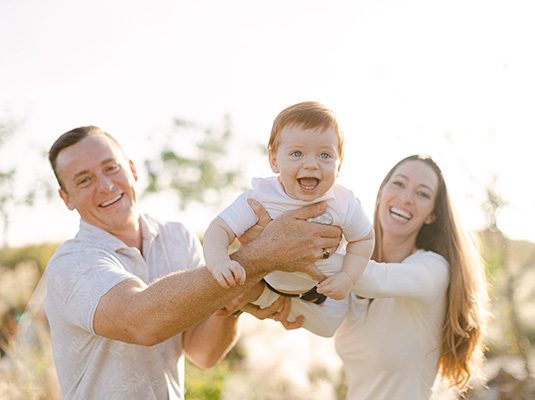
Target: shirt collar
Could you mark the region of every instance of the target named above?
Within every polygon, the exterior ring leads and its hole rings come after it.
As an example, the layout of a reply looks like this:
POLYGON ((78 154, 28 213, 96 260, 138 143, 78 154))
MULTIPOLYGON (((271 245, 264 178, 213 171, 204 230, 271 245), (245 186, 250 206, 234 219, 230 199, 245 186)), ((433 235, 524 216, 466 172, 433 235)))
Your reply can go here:
MULTIPOLYGON (((80 225, 78 234, 76 236, 80 239, 89 241, 96 244, 102 245, 114 251, 117 251, 121 249, 130 248, 125 243, 107 231, 103 229, 88 223, 80 218, 80 225)), ((157 228, 154 221, 148 218, 144 215, 140 213, 140 220, 142 235, 143 247, 147 249, 157 236, 158 234, 157 228)))

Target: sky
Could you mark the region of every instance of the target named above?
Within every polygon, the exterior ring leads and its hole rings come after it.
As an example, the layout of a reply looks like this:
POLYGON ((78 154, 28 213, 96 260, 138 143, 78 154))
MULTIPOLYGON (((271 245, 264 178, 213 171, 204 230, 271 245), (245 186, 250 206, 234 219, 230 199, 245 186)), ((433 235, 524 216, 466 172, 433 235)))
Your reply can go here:
MULTIPOLYGON (((346 137, 346 155, 339 181, 354 190, 371 218, 377 187, 389 168, 404 155, 428 153, 440 164, 462 221, 471 231, 483 228, 486 221, 481 208, 486 186, 493 182, 507 203, 498 220, 500 228, 510 237, 535 241, 535 188, 530 178, 535 168, 533 138, 535 131, 535 7, 531 1, 453 0, 447 2, 426 0, 372 0, 332 1, 300 0, 245 1, 117 0, 0 0, 0 118, 20 121, 16 135, 0 149, 0 171, 16 166, 18 172, 15 193, 24 193, 39 177, 53 183, 53 176, 42 154, 61 133, 81 125, 98 125, 115 136, 138 165, 155 154, 157 141, 172 131, 174 117, 217 126, 229 114, 236 141, 228 166, 242 166, 245 178, 271 174, 267 160, 254 147, 267 142, 273 119, 285 107, 304 100, 318 100, 336 111, 346 137)), ((77 232, 78 215, 67 210, 59 198, 39 201, 34 208, 13 208, 8 242, 13 245, 64 240, 77 232)), ((179 219, 200 233, 220 209, 196 207, 181 212, 176 201, 163 195, 140 201, 141 208, 165 219, 179 219)), ((176 148, 188 148, 176 138, 176 148)))

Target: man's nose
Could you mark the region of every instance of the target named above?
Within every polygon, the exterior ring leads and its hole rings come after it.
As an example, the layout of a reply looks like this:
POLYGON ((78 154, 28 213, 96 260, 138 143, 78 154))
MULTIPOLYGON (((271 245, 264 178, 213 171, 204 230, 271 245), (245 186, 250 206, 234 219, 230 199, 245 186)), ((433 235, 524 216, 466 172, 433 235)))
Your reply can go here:
POLYGON ((114 186, 113 181, 111 178, 103 174, 99 176, 98 183, 98 189, 102 191, 108 191, 112 190, 114 186))

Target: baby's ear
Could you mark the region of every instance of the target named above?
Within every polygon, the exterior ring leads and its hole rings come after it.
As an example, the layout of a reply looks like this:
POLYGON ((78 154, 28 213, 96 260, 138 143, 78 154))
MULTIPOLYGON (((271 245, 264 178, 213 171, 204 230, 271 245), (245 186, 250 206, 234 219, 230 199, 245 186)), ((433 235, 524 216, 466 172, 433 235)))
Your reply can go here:
POLYGON ((277 158, 275 153, 269 152, 269 160, 271 168, 274 173, 279 173, 280 171, 277 165, 277 158))

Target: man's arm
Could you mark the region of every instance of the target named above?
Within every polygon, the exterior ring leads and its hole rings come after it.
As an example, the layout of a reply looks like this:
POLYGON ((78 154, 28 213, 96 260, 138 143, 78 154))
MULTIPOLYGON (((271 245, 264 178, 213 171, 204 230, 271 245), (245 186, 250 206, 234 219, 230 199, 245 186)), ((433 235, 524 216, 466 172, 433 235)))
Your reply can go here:
POLYGON ((222 287, 214 280, 206 267, 174 273, 155 282, 148 286, 140 280, 132 278, 122 282, 111 289, 100 301, 94 316, 94 329, 97 334, 116 340, 145 345, 153 345, 198 324, 241 294, 249 290, 268 273, 276 269, 290 272, 307 270, 307 266, 320 258, 324 248, 336 247, 340 239, 340 230, 335 227, 305 222, 307 218, 320 215, 326 207, 326 203, 319 203, 301 209, 289 212, 268 224, 258 238, 250 243, 241 247, 232 257, 246 269, 247 277, 244 285, 227 289, 222 287))
POLYGON ((234 316, 223 316, 214 314, 193 328, 184 332, 183 337, 183 348, 189 360, 201 368, 210 368, 224 358, 237 341, 239 329, 238 318, 234 316))

